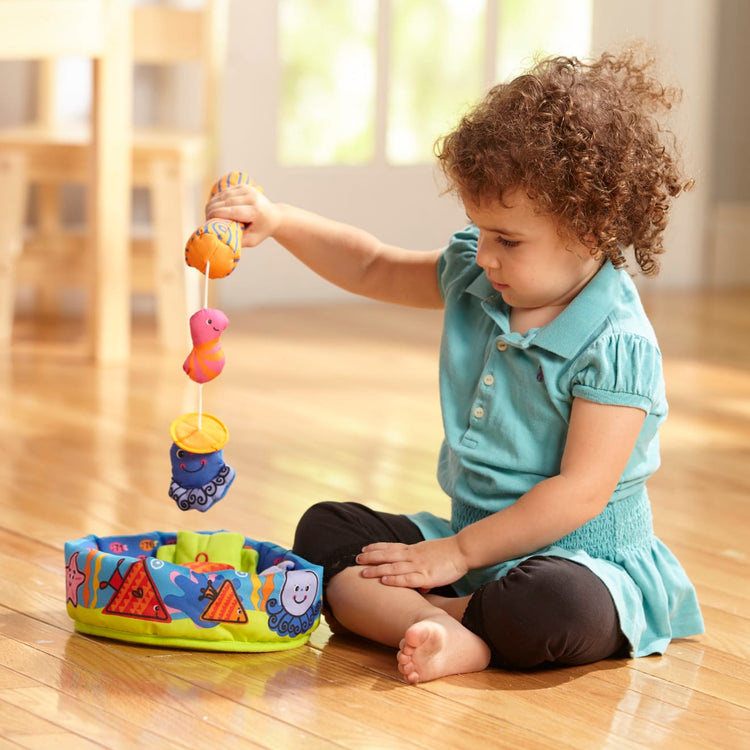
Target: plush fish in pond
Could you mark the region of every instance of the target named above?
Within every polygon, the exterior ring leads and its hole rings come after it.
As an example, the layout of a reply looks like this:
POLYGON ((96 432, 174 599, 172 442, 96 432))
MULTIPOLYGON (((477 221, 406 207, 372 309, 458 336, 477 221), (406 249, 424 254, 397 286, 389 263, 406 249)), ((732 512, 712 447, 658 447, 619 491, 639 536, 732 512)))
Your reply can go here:
POLYGON ((173 443, 170 450, 170 456, 172 467, 172 479, 169 490, 169 495, 182 510, 196 509, 203 512, 223 498, 235 477, 235 471, 224 462, 222 450, 206 453, 192 453, 173 443))
POLYGON ((192 380, 200 384, 208 382, 217 377, 222 371, 226 360, 220 341, 220 335, 226 328, 229 322, 227 317, 222 311, 210 308, 203 308, 190 317, 190 329, 193 347, 183 365, 184 370, 192 380))

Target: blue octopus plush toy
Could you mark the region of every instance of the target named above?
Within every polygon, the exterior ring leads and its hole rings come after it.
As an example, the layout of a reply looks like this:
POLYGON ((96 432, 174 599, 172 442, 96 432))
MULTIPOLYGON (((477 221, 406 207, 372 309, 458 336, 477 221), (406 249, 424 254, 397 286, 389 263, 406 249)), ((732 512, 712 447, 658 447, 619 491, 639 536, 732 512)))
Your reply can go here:
POLYGON ((196 509, 202 512, 207 510, 224 496, 235 478, 235 471, 223 461, 223 450, 206 453, 192 453, 173 443, 170 449, 170 456, 172 468, 172 478, 168 494, 182 510, 196 509))

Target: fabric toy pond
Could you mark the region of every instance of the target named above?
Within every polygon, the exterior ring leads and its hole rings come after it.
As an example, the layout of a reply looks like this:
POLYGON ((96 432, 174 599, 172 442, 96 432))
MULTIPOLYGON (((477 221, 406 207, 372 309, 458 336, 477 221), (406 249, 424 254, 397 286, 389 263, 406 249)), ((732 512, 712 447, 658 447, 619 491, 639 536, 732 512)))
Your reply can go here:
POLYGON ((78 632, 150 645, 207 650, 250 652, 285 650, 304 645, 320 621, 322 569, 273 543, 256 541, 227 531, 166 533, 155 531, 140 535, 104 537, 89 536, 65 543, 66 585, 66 606, 78 632))

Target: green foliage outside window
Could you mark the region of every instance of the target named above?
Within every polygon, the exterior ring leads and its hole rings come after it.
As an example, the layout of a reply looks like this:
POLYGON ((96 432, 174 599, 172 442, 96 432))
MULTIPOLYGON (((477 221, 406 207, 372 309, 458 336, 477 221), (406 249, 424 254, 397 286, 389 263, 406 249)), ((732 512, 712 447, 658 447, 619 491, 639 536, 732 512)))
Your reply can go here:
POLYGON ((279 0, 279 39, 282 74, 279 133, 279 156, 282 164, 293 165, 355 164, 369 162, 374 156, 375 82, 376 71, 377 3, 373 0, 279 0))
MULTIPOLYGON (((288 166, 361 165, 383 160, 396 166, 431 162, 433 142, 454 125, 461 114, 482 95, 484 86, 486 24, 489 0, 389 0, 390 26, 388 37, 387 83, 384 154, 376 153, 376 101, 378 61, 378 0, 279 0, 279 45, 282 69, 279 132, 279 161, 288 166)), ((587 55, 590 41, 593 0, 499 0, 498 7, 497 52, 494 64, 497 80, 503 80, 527 67, 538 54, 587 55)))
POLYGON ((498 82, 519 74, 533 63, 534 58, 551 54, 573 55, 584 57, 588 55, 591 38, 593 0, 501 0, 498 21, 498 52, 495 69, 498 82))
POLYGON ((386 152, 388 162, 394 164, 410 164, 431 161, 434 140, 441 134, 452 128, 459 117, 482 93, 483 80, 485 0, 393 0, 387 123, 386 152))

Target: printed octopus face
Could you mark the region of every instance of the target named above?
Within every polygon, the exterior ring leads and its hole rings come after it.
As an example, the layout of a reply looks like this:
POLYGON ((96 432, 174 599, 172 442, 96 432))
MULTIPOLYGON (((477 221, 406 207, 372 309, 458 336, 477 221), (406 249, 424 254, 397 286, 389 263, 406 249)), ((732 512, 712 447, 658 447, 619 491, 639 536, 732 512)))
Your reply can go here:
POLYGON ((201 454, 192 453, 181 448, 173 443, 170 450, 170 456, 172 467, 172 476, 175 482, 185 488, 196 488, 204 486, 216 477, 224 465, 222 450, 216 452, 201 454))
POLYGON ((318 577, 310 570, 294 570, 287 572, 281 595, 281 603, 285 611, 294 616, 299 616, 305 613, 313 604, 317 595, 318 585, 318 577))

